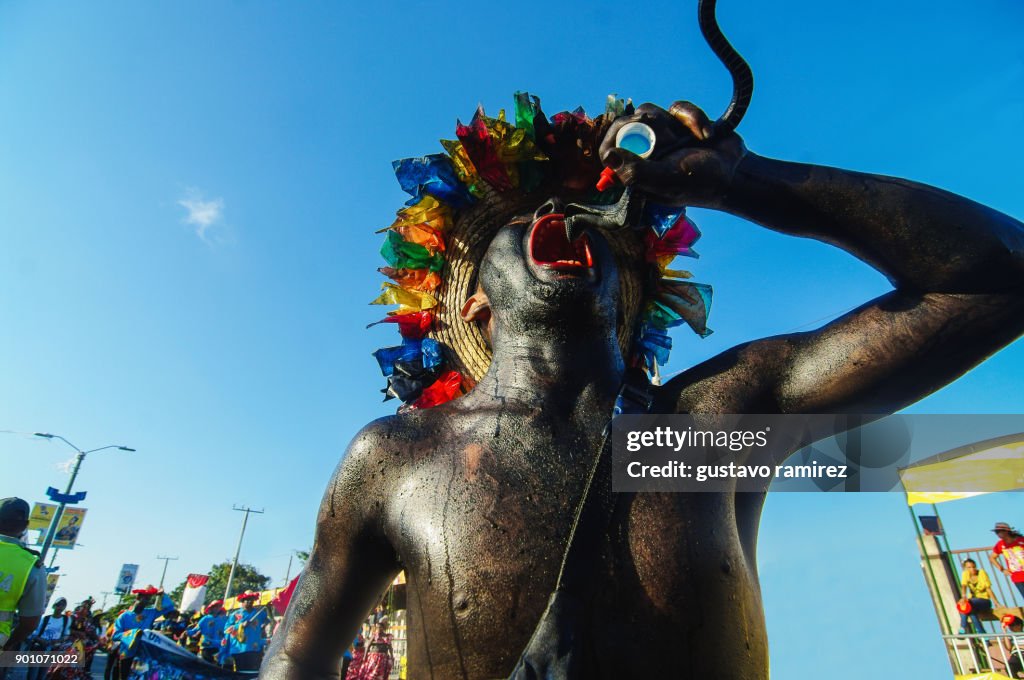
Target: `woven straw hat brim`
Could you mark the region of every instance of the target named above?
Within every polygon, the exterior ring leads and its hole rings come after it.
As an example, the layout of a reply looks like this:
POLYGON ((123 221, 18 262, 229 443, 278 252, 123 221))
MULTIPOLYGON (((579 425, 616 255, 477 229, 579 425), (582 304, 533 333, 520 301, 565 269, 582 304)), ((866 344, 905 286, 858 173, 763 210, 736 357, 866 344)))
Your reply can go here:
MULTIPOLYGON (((532 213, 546 198, 539 195, 505 194, 489 191, 471 207, 461 212, 446 235, 446 260, 442 273, 442 282, 436 294, 438 303, 435 309, 434 326, 428 335, 443 344, 449 366, 463 374, 463 385, 468 390, 483 378, 491 362, 491 350, 478 324, 463 321, 460 314, 463 304, 475 292, 477 269, 495 234, 515 216, 532 213)), ((650 269, 644 261, 643 243, 633 231, 604 233, 614 252, 619 272, 620 304, 618 331, 619 345, 624 357, 628 357, 634 329, 644 306, 650 269)))

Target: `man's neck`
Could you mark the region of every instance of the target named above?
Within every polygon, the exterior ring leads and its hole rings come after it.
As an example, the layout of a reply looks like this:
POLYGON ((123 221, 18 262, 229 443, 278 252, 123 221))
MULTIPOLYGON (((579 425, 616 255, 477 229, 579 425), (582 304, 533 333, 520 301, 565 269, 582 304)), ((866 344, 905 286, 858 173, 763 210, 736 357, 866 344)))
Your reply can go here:
POLYGON ((511 400, 532 406, 554 408, 560 411, 578 409, 583 401, 610 407, 621 384, 624 366, 614 331, 602 331, 569 334, 562 332, 549 335, 513 333, 502 334, 499 328, 493 339, 494 351, 489 371, 473 391, 482 398, 511 400))

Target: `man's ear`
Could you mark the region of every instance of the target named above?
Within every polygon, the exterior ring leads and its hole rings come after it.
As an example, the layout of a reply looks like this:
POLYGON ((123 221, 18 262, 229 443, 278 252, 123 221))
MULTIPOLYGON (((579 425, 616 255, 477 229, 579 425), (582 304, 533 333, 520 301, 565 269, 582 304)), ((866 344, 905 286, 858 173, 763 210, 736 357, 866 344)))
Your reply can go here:
POLYGON ((491 313, 488 297, 482 290, 478 288, 475 294, 468 298, 461 309, 460 315, 463 320, 467 322, 472 322, 477 321, 481 322, 486 326, 490 319, 491 313))

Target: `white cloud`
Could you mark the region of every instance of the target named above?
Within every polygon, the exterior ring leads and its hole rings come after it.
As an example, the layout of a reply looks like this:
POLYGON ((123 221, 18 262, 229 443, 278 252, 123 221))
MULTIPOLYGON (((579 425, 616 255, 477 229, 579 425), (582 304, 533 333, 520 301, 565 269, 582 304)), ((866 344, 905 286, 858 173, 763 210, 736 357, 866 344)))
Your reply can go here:
POLYGON ((195 227, 195 233, 201 240, 208 241, 208 231, 215 226, 223 222, 224 204, 223 198, 217 198, 206 200, 198 190, 190 189, 183 198, 179 199, 177 203, 188 211, 183 222, 195 227))

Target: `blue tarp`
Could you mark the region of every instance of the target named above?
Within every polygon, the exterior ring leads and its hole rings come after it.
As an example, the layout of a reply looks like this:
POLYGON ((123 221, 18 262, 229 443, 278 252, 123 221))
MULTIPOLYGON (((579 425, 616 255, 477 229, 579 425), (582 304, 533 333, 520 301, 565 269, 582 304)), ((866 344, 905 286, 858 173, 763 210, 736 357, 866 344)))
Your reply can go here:
POLYGON ((128 652, 135 658, 127 680, 214 680, 252 678, 254 674, 233 672, 211 664, 198 657, 160 633, 150 630, 142 630, 135 635, 128 652))

